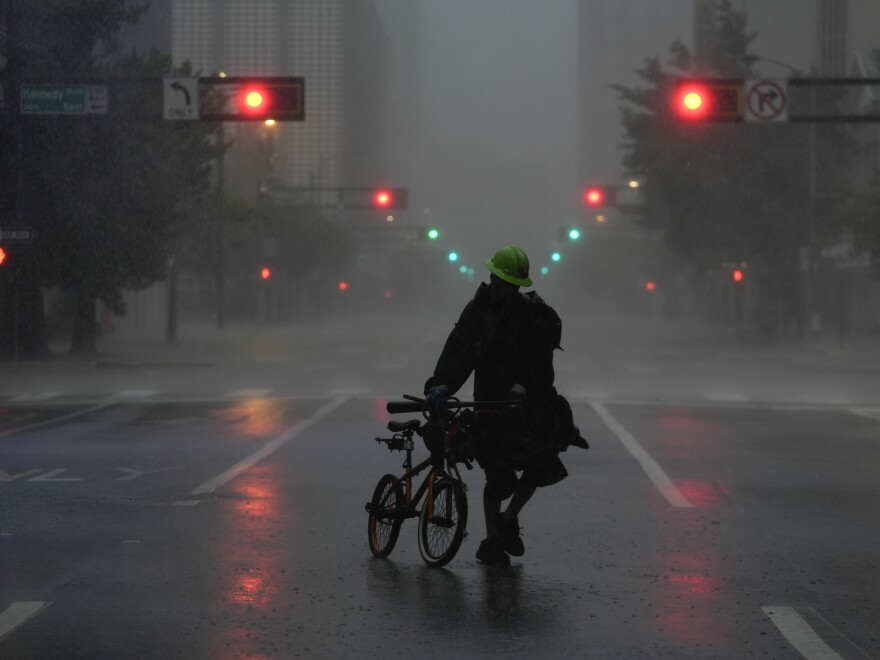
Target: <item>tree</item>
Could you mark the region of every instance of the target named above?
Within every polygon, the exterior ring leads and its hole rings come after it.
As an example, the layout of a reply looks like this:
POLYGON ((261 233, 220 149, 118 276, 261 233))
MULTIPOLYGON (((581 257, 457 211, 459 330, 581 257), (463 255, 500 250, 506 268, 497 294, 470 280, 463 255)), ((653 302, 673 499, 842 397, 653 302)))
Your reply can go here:
POLYGON ((868 253, 875 261, 876 266, 880 271, 880 169, 877 169, 863 188, 852 192, 837 205, 833 211, 835 223, 830 229, 831 236, 838 239, 841 234, 849 234, 854 248, 858 253, 868 253))
MULTIPOLYGON (((28 222, 37 228, 37 240, 22 257, 21 266, 29 281, 44 287, 57 286, 74 298, 76 312, 73 321, 71 352, 88 353, 96 351, 95 304, 99 299, 118 315, 125 312, 120 290, 142 288, 164 277, 171 245, 186 216, 183 211, 187 197, 207 185, 208 163, 217 155, 209 128, 196 122, 183 125, 133 121, 124 108, 110 115, 92 118, 30 117, 23 124, 25 133, 24 200, 28 222)), ((123 24, 137 20, 144 6, 123 0, 45 0, 32 5, 33 20, 39 20, 52 38, 44 53, 28 62, 27 76, 48 75, 63 81, 105 75, 116 78, 168 75, 171 71, 171 58, 155 53, 145 57, 119 54, 116 35, 123 24)), ((133 97, 127 101, 134 106, 145 100, 133 97)))
POLYGON ((641 211, 641 222, 663 231, 669 247, 694 266, 694 272, 700 273, 730 261, 747 261, 758 282, 759 303, 756 322, 764 337, 774 337, 792 321, 803 326, 798 246, 804 242, 807 182, 804 128, 785 125, 759 126, 716 124, 682 124, 673 114, 671 101, 676 77, 718 77, 749 78, 756 57, 748 50, 757 33, 748 33, 746 13, 734 9, 728 0, 715 3, 714 20, 703 41, 703 50, 695 55, 679 42, 672 45, 667 69, 655 58, 649 58, 637 73, 648 86, 639 88, 614 86, 622 101, 622 119, 628 138, 624 162, 631 175, 644 181, 645 204, 641 211))

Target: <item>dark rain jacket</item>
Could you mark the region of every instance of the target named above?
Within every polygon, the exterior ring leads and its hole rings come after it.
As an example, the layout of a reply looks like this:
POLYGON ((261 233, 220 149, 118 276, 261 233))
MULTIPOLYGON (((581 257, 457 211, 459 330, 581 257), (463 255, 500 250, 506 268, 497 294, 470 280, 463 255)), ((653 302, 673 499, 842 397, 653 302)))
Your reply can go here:
POLYGON ((426 383, 426 390, 437 384, 445 384, 453 395, 474 373, 474 398, 478 401, 494 401, 505 400, 514 385, 518 384, 525 388, 527 403, 526 408, 531 416, 540 415, 545 408, 552 405, 557 393, 554 387, 553 350, 560 348, 561 322, 555 311, 534 292, 520 294, 507 301, 495 301, 490 294, 489 285, 482 283, 473 298, 467 305, 449 336, 439 358, 433 375, 426 383))

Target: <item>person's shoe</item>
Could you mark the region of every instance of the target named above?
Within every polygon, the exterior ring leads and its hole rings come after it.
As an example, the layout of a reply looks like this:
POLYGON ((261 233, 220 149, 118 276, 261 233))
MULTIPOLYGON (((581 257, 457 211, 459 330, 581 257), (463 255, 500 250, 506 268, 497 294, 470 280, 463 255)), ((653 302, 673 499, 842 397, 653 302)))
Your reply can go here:
POLYGON ((502 519, 500 523, 500 536, 505 552, 513 556, 521 557, 524 553, 524 545, 520 535, 520 529, 517 517, 510 520, 502 519))
POLYGON ((482 540, 476 554, 476 559, 485 564, 510 565, 510 558, 504 550, 501 541, 498 537, 493 536, 482 540))

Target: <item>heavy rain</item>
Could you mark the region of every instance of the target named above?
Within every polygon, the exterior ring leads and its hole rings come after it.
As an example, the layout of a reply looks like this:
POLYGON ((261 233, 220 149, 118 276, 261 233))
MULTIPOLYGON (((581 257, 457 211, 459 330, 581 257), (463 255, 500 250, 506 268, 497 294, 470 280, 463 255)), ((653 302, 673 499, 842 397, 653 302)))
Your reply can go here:
POLYGON ((875 0, 192 0, 1 0, 0 28, 0 658, 11 658, 683 658, 880 659, 880 7, 875 0))

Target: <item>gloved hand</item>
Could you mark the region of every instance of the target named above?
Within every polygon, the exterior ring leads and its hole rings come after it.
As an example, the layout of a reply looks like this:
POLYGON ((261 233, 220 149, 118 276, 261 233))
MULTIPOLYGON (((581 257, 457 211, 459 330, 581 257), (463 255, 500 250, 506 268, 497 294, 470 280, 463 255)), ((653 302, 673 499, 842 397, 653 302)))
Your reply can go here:
POLYGON ((449 390, 446 386, 441 384, 442 385, 436 385, 426 390, 425 393, 424 407, 427 409, 431 409, 436 407, 438 403, 444 402, 449 395, 449 390))
POLYGON ((508 393, 506 397, 505 413, 510 414, 515 414, 519 412, 525 399, 525 391, 524 387, 518 384, 515 384, 508 393))

